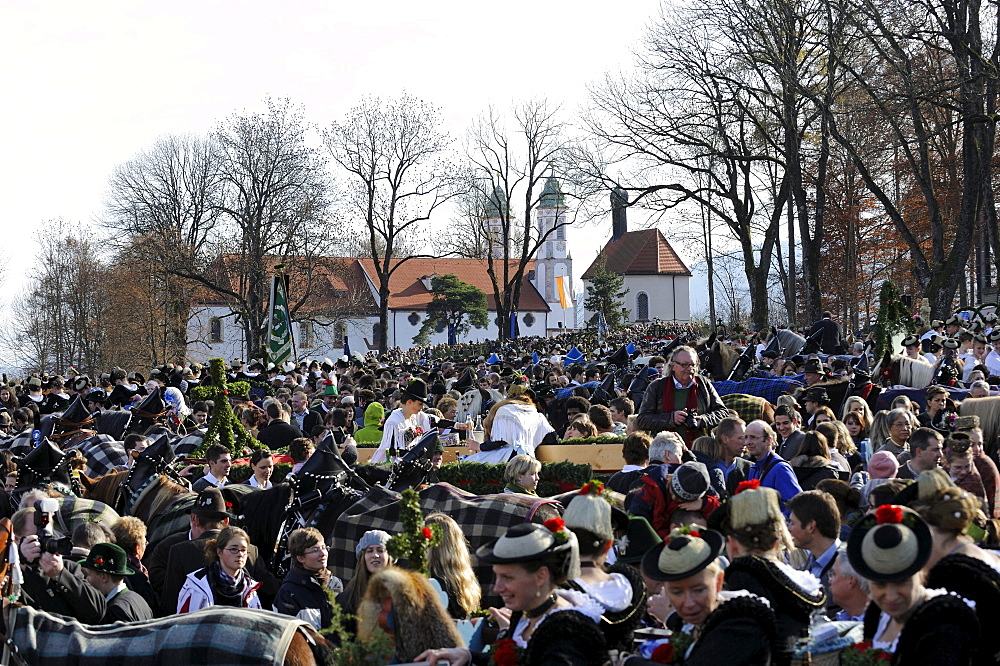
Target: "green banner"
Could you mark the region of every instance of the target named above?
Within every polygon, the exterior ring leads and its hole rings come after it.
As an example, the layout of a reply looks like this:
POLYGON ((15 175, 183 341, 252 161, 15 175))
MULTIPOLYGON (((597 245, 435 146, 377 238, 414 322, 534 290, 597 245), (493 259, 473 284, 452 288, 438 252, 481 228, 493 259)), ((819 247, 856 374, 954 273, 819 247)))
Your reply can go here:
POLYGON ((270 301, 271 305, 269 321, 268 360, 278 366, 292 356, 292 340, 291 325, 283 278, 276 276, 272 280, 271 297, 270 301))

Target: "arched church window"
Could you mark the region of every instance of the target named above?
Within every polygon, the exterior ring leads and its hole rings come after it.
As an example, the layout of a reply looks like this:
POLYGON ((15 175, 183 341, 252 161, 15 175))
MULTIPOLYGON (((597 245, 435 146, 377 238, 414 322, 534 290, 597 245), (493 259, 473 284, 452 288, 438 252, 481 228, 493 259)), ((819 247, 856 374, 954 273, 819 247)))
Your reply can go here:
POLYGON ((648 295, 644 292, 640 292, 636 298, 636 321, 649 321, 649 300, 648 295))

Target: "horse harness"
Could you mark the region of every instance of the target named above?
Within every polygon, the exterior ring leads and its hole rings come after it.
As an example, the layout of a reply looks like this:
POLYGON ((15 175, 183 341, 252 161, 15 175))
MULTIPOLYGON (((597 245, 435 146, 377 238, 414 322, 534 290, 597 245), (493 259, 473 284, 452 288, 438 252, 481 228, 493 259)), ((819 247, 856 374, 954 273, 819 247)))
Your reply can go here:
POLYGON ((343 482, 346 473, 319 474, 308 472, 300 472, 287 477, 292 489, 286 509, 284 518, 279 528, 273 555, 269 568, 280 579, 291 569, 291 555, 288 549, 288 539, 291 533, 298 529, 317 526, 329 507, 329 498, 335 493, 342 493, 344 489, 343 482), (324 494, 316 487, 304 494, 298 494, 299 487, 305 478, 311 480, 316 484, 322 481, 332 482, 324 494))

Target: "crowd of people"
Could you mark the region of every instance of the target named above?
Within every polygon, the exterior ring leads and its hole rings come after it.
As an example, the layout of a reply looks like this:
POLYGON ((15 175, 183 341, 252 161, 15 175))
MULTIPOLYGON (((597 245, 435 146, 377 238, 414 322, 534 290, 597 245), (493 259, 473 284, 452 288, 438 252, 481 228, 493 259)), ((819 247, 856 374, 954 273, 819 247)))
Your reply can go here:
MULTIPOLYGON (((995 442, 987 442, 977 416, 961 416, 951 391, 935 384, 924 389, 923 405, 902 396, 879 412, 866 397, 852 395, 835 405, 823 387, 831 376, 819 355, 792 360, 804 383, 746 421, 719 396, 694 347, 668 341, 698 337, 692 328, 660 324, 622 329, 598 346, 587 333, 524 340, 466 358, 462 346, 274 366, 258 362, 229 364, 230 381, 246 381, 247 394, 227 396, 235 416, 262 446, 247 457, 247 487, 270 489, 277 455, 288 455, 294 473, 330 438, 346 464, 357 465, 359 448, 374 447, 373 463, 397 463, 422 435, 436 430, 440 442, 465 443, 469 460, 505 465, 505 493, 535 496, 539 481, 538 447, 564 440, 599 437, 620 438, 623 458, 618 472, 587 484, 567 502, 561 518, 511 526, 501 538, 472 551, 460 525, 442 512, 425 516, 439 538, 428 550, 428 576, 414 575, 390 554, 391 533, 372 528, 354 544, 354 560, 336 565, 353 572, 348 580, 333 575, 329 537, 311 526, 297 529, 286 538, 291 567, 280 579, 263 560, 220 490, 232 482, 234 453, 217 444, 209 447, 204 460, 178 467, 196 495, 187 530, 150 544, 142 520, 124 515, 109 528, 90 522, 65 535, 71 553, 53 530, 52 490, 18 487, 17 459, 5 450, 6 485, 24 576, 22 602, 90 624, 136 621, 220 606, 272 609, 323 630, 342 612, 348 634, 364 639, 378 626, 394 635, 394 659, 449 663, 600 664, 789 664, 813 649, 879 650, 898 663, 996 663, 1000 647, 984 623, 1000 612, 1000 485, 995 442), (642 367, 615 367, 607 359, 629 342, 642 367), (477 579, 474 563, 491 565, 494 580, 477 579), (591 360, 565 361, 573 348, 585 350, 591 360), (628 394, 634 377, 644 378, 642 395, 628 394), (502 606, 481 608, 487 595, 500 598, 502 606)), ((155 391, 166 400, 157 422, 181 433, 204 433, 217 406, 212 400, 195 400, 193 388, 212 381, 198 365, 156 368, 148 378, 116 368, 99 378, 35 376, 0 388, 0 426, 8 442, 43 427, 45 416, 63 414, 61 424, 92 426, 106 415, 134 408, 155 391), (88 419, 66 418, 81 404, 88 419)), ((150 442, 139 432, 124 437, 127 470, 150 442)), ((763 375, 787 364, 763 343, 757 354, 763 375)), ((843 371, 867 382, 863 366, 848 361, 843 371)), ((440 467, 444 445, 436 449, 431 464, 440 467)), ((990 366, 982 348, 976 360, 990 366)))

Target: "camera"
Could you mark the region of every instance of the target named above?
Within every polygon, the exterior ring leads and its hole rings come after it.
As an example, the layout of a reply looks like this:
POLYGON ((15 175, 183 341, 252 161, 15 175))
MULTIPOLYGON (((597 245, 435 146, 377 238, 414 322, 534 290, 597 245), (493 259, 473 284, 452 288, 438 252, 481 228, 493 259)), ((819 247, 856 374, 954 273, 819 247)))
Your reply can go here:
POLYGON ((55 514, 59 509, 59 501, 53 498, 47 498, 34 502, 34 522, 40 546, 42 553, 58 554, 64 557, 70 557, 72 550, 72 540, 68 537, 57 537, 54 530, 53 521, 55 514))
POLYGON ((687 429, 693 431, 698 429, 697 410, 692 408, 690 408, 685 410, 687 414, 685 425, 687 429))

